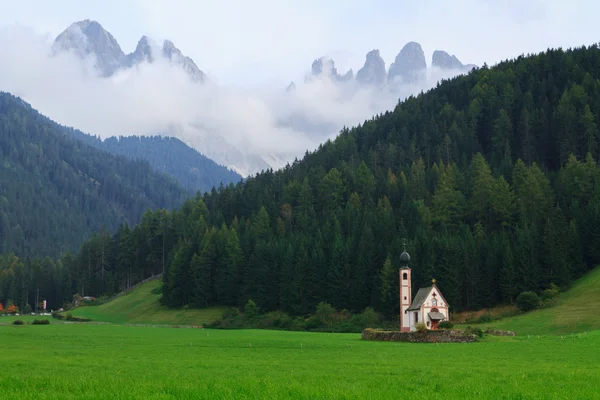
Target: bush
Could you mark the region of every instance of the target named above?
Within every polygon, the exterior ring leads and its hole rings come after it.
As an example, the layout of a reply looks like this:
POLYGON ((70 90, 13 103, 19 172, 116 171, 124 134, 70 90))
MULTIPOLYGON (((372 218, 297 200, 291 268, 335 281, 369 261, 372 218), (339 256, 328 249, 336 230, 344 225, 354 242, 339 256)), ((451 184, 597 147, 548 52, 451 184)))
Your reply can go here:
POLYGON ((32 307, 28 304, 26 304, 23 309, 23 313, 26 314, 30 314, 32 311, 32 307))
POLYGON ((415 325, 415 329, 419 332, 425 332, 427 331, 427 327, 424 322, 420 322, 416 324, 415 325))
POLYGON ((151 293, 155 295, 158 295, 162 294, 162 287, 160 286, 157 287, 151 290, 151 293))
POLYGON ((240 313, 238 309, 234 307, 230 307, 225 310, 222 315, 222 319, 225 320, 238 318, 240 315, 240 313))
POLYGON ((441 321, 438 326, 441 329, 452 329, 454 325, 454 324, 449 321, 441 321))
POLYGON ((324 325, 331 326, 335 322, 336 316, 336 310, 328 303, 324 302, 320 302, 317 306, 315 315, 324 325))
POLYGON ((483 337, 484 331, 477 327, 475 327, 467 326, 464 331, 466 334, 475 335, 478 337, 483 337))
POLYGON ((476 323, 483 323, 492 322, 493 318, 493 316, 489 313, 485 312, 487 313, 482 314, 475 322, 476 323))
POLYGON ((515 300, 517 308, 522 311, 526 312, 527 311, 534 310, 540 306, 540 298, 536 293, 529 291, 526 292, 523 292, 517 296, 516 300, 515 300))
POLYGON ((33 319, 35 320, 31 323, 34 325, 49 325, 50 323, 51 322, 47 319, 39 320, 37 319, 33 319))
POLYGON ((260 309, 258 305, 251 299, 249 299, 245 306, 244 310, 245 316, 248 320, 252 320, 257 318, 260 314, 260 309))
POLYGON ((13 325, 24 325, 24 321, 20 320, 14 320, 13 323, 13 325))

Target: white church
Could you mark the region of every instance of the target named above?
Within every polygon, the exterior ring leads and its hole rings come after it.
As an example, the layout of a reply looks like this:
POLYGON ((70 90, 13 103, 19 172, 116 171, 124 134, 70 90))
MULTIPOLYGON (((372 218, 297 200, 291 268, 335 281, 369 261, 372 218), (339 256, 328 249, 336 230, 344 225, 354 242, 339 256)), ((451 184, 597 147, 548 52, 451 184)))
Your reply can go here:
POLYGON ((424 322, 428 330, 438 330, 439 323, 444 320, 449 320, 449 306, 435 283, 435 279, 431 280, 433 285, 419 289, 413 300, 412 295, 411 272, 409 265, 410 257, 405 250, 400 257, 400 261, 403 265, 400 269, 400 331, 405 332, 416 331, 416 324, 424 322))

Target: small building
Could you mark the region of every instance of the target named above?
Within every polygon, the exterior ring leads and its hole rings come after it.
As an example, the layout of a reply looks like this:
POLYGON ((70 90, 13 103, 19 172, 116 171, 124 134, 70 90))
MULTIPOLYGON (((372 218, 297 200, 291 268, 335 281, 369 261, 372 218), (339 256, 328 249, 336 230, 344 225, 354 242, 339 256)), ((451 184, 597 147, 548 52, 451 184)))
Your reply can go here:
POLYGON ((410 255, 404 250, 400 257, 400 261, 402 265, 400 269, 400 330, 403 332, 408 332, 416 330, 416 324, 421 323, 425 323, 426 327, 431 330, 438 329, 439 323, 444 320, 449 320, 449 306, 438 287, 436 286, 435 279, 431 280, 433 285, 419 289, 415 297, 412 299, 412 293, 411 270, 409 266, 410 260, 410 255))

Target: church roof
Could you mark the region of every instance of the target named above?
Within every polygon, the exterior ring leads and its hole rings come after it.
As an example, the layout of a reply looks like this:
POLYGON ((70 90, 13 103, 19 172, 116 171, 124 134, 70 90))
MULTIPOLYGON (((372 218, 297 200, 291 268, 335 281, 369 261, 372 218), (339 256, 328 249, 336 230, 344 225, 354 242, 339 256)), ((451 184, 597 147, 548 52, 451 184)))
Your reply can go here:
POLYGON ((427 298, 432 288, 432 286, 428 286, 430 287, 420 288, 415 297, 407 311, 410 311, 419 310, 427 298))
POLYGON ((443 314, 439 312, 429 312, 428 315, 431 320, 444 320, 445 318, 444 314, 443 314))

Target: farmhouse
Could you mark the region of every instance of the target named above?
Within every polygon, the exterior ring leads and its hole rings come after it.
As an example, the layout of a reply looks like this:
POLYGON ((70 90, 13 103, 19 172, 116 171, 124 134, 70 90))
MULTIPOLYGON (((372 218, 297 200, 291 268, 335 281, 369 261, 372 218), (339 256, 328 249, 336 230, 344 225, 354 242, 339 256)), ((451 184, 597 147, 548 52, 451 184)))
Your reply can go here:
POLYGON ((402 265, 400 269, 400 330, 403 332, 408 332, 416 330, 416 324, 421 323, 425 323, 426 327, 431 330, 436 330, 440 322, 449 319, 449 306, 435 283, 435 279, 431 280, 433 285, 419 289, 413 300, 412 295, 411 270, 409 266, 410 256, 405 250, 400 257, 400 261, 402 265))

